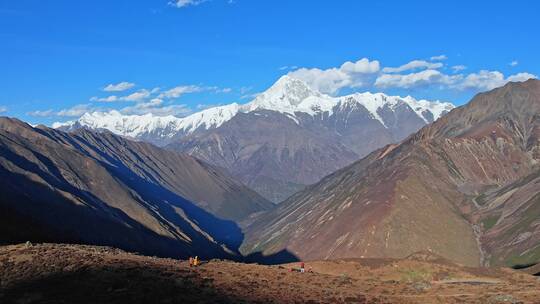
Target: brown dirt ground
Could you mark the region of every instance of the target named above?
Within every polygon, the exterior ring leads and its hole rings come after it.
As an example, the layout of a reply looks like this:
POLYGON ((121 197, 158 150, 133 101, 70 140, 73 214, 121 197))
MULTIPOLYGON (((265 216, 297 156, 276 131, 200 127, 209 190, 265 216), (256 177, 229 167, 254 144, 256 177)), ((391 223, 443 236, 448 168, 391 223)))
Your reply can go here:
POLYGON ((402 260, 384 259, 358 259, 306 262, 306 267, 314 272, 299 273, 289 269, 298 267, 299 263, 276 266, 266 266, 217 260, 209 261, 198 267, 190 268, 186 261, 141 256, 106 247, 51 244, 0 246, 0 303, 336 303, 540 303, 540 279, 511 269, 477 268, 463 267, 427 253, 419 253, 402 260))

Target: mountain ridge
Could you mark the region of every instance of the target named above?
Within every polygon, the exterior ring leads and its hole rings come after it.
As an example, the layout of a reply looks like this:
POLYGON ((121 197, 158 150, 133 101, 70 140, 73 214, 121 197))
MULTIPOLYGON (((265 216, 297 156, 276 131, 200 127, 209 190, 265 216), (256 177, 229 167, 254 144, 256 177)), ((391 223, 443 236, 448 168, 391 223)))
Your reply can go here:
POLYGON ((126 136, 135 139, 141 138, 145 140, 146 134, 157 133, 157 135, 166 139, 176 137, 176 134, 188 135, 200 128, 207 130, 218 127, 239 113, 247 113, 259 110, 265 110, 274 111, 287 114, 293 121, 296 113, 305 113, 312 116, 327 113, 330 117, 334 107, 351 100, 365 107, 371 115, 385 125, 384 121, 378 116, 377 111, 388 103, 394 105, 398 102, 404 102, 409 106, 427 123, 437 119, 454 106, 448 102, 417 100, 410 96, 403 97, 391 96, 381 93, 356 93, 349 95, 334 97, 323 94, 309 88, 307 84, 298 79, 286 75, 281 78, 266 91, 260 94, 252 101, 242 105, 235 103, 214 107, 180 118, 171 115, 167 116, 155 116, 150 113, 143 115, 124 115, 114 109, 108 112, 87 112, 76 121, 60 122, 53 123, 52 127, 64 130, 71 130, 82 127, 87 127, 93 129, 106 129, 118 135, 126 136), (423 115, 425 111, 432 113, 423 115), (163 132, 159 133, 160 128, 163 132))
POLYGON ((257 251, 268 253, 286 248, 301 259, 311 259, 345 257, 403 257, 415 251, 429 250, 464 264, 475 265, 482 263, 511 264, 512 256, 519 255, 534 249, 528 257, 532 259, 538 255, 538 231, 536 222, 513 208, 522 208, 537 214, 533 207, 536 201, 525 196, 540 190, 534 182, 519 180, 538 171, 539 149, 538 140, 540 121, 540 81, 530 80, 523 83, 510 83, 501 88, 477 95, 470 103, 454 110, 432 124, 424 127, 398 144, 390 145, 373 152, 363 159, 325 177, 319 182, 292 196, 273 210, 263 215, 247 228, 247 237, 243 247, 244 252, 257 251), (502 204, 500 196, 494 195, 486 197, 485 206, 477 203, 478 197, 517 182, 507 193, 520 190, 524 197, 519 204, 510 200, 502 204), (510 217, 504 221, 500 216, 493 227, 487 227, 496 212, 510 217), (508 246, 506 242, 512 242, 521 238, 523 246, 508 246))
POLYGON ((162 149, 147 143, 130 141, 110 133, 98 133, 84 130, 68 133, 44 127, 35 128, 16 119, 0 118, 0 174, 3 182, 0 187, 4 195, 0 198, 2 242, 47 241, 109 245, 152 255, 169 256, 186 256, 200 251, 212 257, 233 257, 244 236, 235 222, 252 214, 269 208, 273 205, 245 186, 212 167, 190 156, 162 149))
POLYGON ((312 89, 303 81, 284 75, 267 90, 248 103, 241 105, 236 103, 204 110, 183 118, 168 117, 155 117, 150 114, 142 116, 124 116, 117 111, 106 113, 87 113, 77 121, 55 126, 62 130, 71 131, 82 128, 97 130, 108 130, 114 133, 163 146, 168 149, 192 155, 206 162, 224 169, 234 177, 271 201, 278 203, 328 174, 349 164, 386 144, 397 142, 443 115, 455 106, 449 103, 417 100, 411 97, 390 96, 380 93, 356 93, 339 97, 331 97, 312 89))

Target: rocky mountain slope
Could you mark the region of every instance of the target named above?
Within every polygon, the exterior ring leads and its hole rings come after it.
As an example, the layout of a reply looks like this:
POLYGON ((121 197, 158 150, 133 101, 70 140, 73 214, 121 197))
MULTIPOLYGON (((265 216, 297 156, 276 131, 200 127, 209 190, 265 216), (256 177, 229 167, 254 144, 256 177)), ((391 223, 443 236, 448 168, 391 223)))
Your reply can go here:
POLYGON ((492 264, 505 264, 509 266, 527 266, 532 263, 540 263, 540 170, 506 186, 489 190, 477 197, 473 198, 479 210, 475 215, 475 219, 480 222, 485 232, 482 237, 482 243, 487 253, 486 261, 492 264))
POLYGON ((540 295, 540 281, 534 277, 511 269, 462 267, 430 253, 418 253, 401 260, 391 259, 355 259, 307 262, 305 266, 313 272, 302 273, 289 271, 298 267, 298 263, 286 265, 268 266, 213 260, 204 263, 199 267, 189 267, 187 261, 147 257, 127 253, 113 248, 74 245, 48 244, 26 245, 0 246, 0 302, 5 303, 224 303, 489 303, 536 303, 540 295))
POLYGON ((242 219, 253 213, 268 209, 273 205, 248 188, 230 178, 219 170, 192 157, 161 149, 146 143, 130 141, 110 133, 96 133, 85 130, 67 133, 44 127, 34 128, 16 119, 0 118, 0 175, 1 179, 0 216, 1 243, 11 243, 29 240, 36 241, 69 242, 109 245, 153 255, 184 256, 201 251, 211 256, 230 256, 242 240, 242 234, 234 222, 242 219))
POLYGON ((432 122, 453 108, 453 104, 392 96, 382 94, 360 93, 339 97, 331 97, 315 91, 302 81, 284 75, 274 85, 245 105, 232 104, 205 110, 183 118, 168 117, 142 116, 124 116, 117 112, 85 114, 78 120, 54 126, 63 130, 73 130, 81 128, 100 130, 109 130, 117 134, 166 146, 170 149, 187 153, 210 163, 224 168, 235 177, 270 200, 278 202, 309 184, 317 182, 324 176, 387 144, 399 141, 428 123, 432 122))
POLYGON ((326 177, 319 182, 292 196, 274 210, 264 215, 248 228, 247 239, 243 247, 244 252, 261 252, 266 255, 279 250, 287 249, 302 259, 328 259, 344 257, 403 257, 420 250, 430 250, 452 260, 471 265, 491 263, 498 264, 530 263, 538 259, 538 205, 536 177, 538 172, 540 123, 540 80, 531 80, 521 83, 511 83, 489 92, 477 95, 470 103, 454 110, 397 145, 389 145, 370 154, 363 159, 326 177))

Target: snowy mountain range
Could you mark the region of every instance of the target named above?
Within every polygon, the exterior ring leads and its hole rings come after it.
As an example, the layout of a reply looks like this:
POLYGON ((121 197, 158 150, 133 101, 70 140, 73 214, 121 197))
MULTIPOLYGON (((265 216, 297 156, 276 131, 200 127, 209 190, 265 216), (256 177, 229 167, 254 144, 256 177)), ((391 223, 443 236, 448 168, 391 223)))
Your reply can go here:
POLYGON ((169 144, 173 138, 194 133, 198 130, 217 128, 234 117, 239 113, 248 113, 259 110, 275 111, 284 114, 298 123, 297 115, 301 113, 313 116, 319 115, 332 116, 335 109, 362 107, 369 112, 370 116, 379 121, 386 129, 390 123, 381 117, 380 112, 387 108, 393 111, 400 105, 406 104, 426 123, 431 123, 445 113, 454 108, 454 105, 448 102, 420 100, 410 97, 389 96, 382 93, 359 93, 338 97, 332 97, 313 90, 302 81, 286 75, 281 77, 274 85, 247 104, 240 105, 236 103, 210 108, 182 118, 171 116, 157 116, 152 114, 140 115, 124 115, 117 111, 86 113, 77 120, 65 122, 55 122, 52 127, 67 130, 80 128, 101 129, 108 130, 118 135, 149 141, 161 146, 169 144))
POLYGON ((277 202, 328 174, 349 164, 374 150, 390 143, 397 142, 415 132, 423 126, 436 120, 455 107, 449 102, 418 100, 412 97, 389 96, 382 93, 359 93, 336 97, 329 96, 313 90, 303 81, 284 75, 274 85, 250 102, 242 105, 236 103, 207 109, 182 118, 172 116, 136 115, 123 115, 117 111, 86 113, 77 120, 64 123, 55 123, 53 127, 68 131, 84 128, 110 131, 116 134, 147 142, 192 155, 212 164, 225 168, 231 174, 270 200, 277 202))

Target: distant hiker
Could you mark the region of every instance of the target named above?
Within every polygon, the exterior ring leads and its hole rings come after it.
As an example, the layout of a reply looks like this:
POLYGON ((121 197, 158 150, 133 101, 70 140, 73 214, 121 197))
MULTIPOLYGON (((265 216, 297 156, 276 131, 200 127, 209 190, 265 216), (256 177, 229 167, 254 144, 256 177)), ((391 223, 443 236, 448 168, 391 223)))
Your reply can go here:
POLYGON ((194 266, 199 266, 200 262, 198 255, 197 257, 196 255, 193 262, 194 264, 194 266))
POLYGON ((193 257, 190 256, 189 259, 189 265, 191 268, 194 264, 194 260, 193 257))
POLYGON ((300 272, 303 273, 305 272, 305 266, 304 262, 301 262, 300 267, 300 272))

